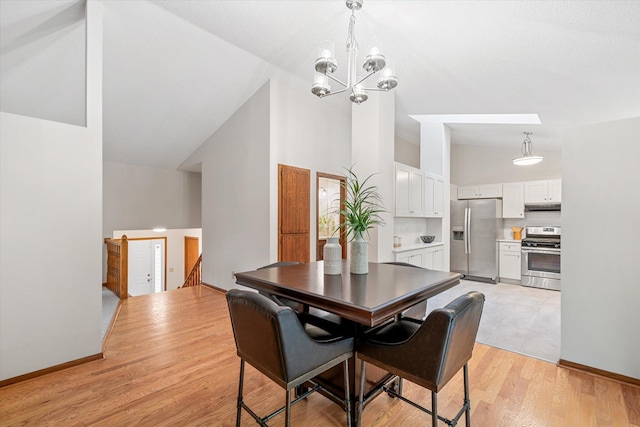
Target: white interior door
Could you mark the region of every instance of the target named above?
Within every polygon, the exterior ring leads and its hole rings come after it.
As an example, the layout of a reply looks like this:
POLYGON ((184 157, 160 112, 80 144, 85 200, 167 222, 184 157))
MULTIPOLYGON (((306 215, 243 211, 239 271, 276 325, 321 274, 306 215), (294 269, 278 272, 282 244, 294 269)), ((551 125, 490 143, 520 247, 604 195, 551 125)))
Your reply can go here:
POLYGON ((138 296, 154 292, 153 267, 153 245, 151 240, 129 240, 129 294, 132 296, 138 296))

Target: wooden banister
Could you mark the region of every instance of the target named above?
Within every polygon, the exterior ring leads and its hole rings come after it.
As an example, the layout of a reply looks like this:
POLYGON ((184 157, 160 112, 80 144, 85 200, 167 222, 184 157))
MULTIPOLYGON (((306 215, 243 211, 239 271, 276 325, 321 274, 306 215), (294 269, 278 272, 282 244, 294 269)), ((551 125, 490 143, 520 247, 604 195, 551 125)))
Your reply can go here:
POLYGON ((123 235, 121 239, 111 239, 105 238, 104 241, 107 247, 107 274, 106 287, 117 295, 121 299, 128 299, 128 243, 127 236, 123 235))
POLYGON ((201 269, 202 255, 201 253, 198 259, 193 267, 191 271, 185 280, 184 285, 183 283, 182 288, 186 287, 197 286, 201 284, 201 269))

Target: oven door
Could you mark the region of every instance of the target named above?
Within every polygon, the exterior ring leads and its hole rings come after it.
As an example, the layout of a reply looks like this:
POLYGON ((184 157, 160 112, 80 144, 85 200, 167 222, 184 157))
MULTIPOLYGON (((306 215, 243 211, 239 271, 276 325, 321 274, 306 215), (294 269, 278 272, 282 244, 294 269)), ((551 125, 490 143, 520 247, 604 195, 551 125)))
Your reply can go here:
POLYGON ((522 275, 525 276, 555 279, 560 279, 560 271, 561 267, 560 254, 560 249, 544 248, 546 249, 538 249, 522 248, 522 275))

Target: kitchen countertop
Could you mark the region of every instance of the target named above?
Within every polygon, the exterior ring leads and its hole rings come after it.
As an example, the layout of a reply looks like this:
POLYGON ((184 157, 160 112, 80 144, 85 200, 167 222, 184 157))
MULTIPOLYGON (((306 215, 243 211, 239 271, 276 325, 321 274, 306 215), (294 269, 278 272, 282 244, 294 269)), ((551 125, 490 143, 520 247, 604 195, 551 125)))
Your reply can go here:
POLYGON ((406 245, 403 245, 399 247, 394 247, 393 249, 393 253, 398 253, 411 250, 416 250, 428 248, 432 247, 441 246, 443 245, 443 242, 433 242, 427 244, 423 243, 419 243, 406 245))
POLYGON ((497 239, 498 242, 516 243, 521 243, 521 240, 507 239, 497 239))

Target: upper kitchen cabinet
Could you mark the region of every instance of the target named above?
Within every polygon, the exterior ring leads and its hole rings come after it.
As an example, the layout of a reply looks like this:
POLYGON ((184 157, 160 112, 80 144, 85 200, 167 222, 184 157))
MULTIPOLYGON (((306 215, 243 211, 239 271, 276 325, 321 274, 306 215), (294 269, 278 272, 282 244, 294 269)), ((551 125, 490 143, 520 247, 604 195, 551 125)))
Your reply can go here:
POLYGON ((499 198, 503 196, 503 184, 486 184, 488 185, 464 186, 458 187, 458 193, 457 195, 459 200, 469 199, 488 198, 499 198))
POLYGON ((427 173, 425 175, 425 217, 443 218, 444 214, 444 179, 439 176, 427 173))
POLYGON ((395 217, 424 217, 425 213, 425 174, 420 170, 403 164, 395 163, 395 217))
POLYGON ((506 183, 502 184, 503 198, 503 218, 524 218, 524 203, 525 183, 521 182, 516 182, 514 183, 506 183))
POLYGON ((556 203, 561 203, 561 182, 560 178, 555 180, 549 180, 531 181, 525 182, 524 193, 524 203, 547 203, 551 202, 556 203))

